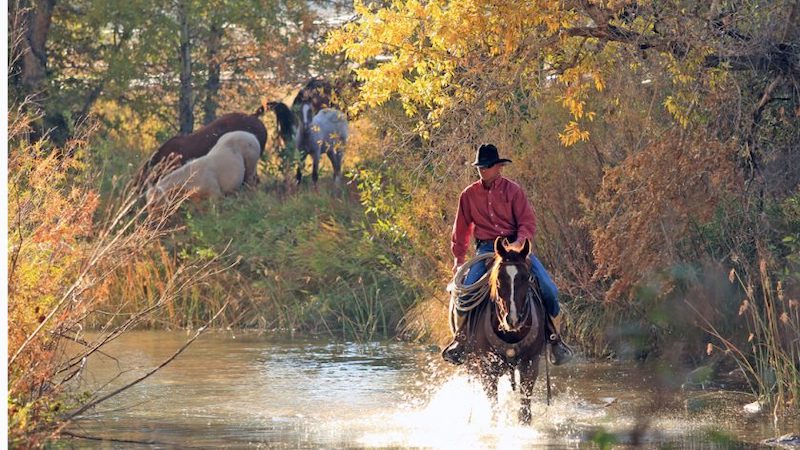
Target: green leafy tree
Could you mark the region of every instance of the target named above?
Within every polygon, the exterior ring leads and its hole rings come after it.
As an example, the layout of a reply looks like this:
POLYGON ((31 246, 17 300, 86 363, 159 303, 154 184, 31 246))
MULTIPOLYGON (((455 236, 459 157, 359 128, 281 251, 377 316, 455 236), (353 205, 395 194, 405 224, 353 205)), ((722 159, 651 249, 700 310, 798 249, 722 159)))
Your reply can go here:
MULTIPOLYGON (((18 100, 30 96, 45 113, 38 134, 47 133, 60 144, 72 136, 76 124, 86 119, 99 100, 111 100, 128 106, 144 116, 157 116, 170 126, 170 133, 191 131, 200 112, 204 123, 214 119, 218 109, 250 109, 263 100, 264 94, 282 83, 300 81, 329 67, 334 58, 319 55, 315 48, 326 28, 318 19, 319 8, 301 0, 217 0, 206 2, 185 0, 166 2, 135 0, 120 3, 91 0, 79 0, 61 3, 56 0, 16 1, 10 6, 11 26, 24 31, 9 39, 12 52, 12 91, 18 100)), ((333 2, 318 2, 326 10, 332 8, 333 2)))

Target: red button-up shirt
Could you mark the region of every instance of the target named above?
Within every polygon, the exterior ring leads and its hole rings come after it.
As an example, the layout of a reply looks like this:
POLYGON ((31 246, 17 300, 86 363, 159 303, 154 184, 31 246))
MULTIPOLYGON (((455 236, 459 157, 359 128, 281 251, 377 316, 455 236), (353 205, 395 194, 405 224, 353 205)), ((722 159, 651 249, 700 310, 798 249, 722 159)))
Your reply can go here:
POLYGON ((533 239, 536 231, 536 220, 534 211, 530 205, 524 192, 518 184, 501 176, 493 182, 489 188, 484 187, 481 179, 465 188, 460 194, 458 210, 453 228, 451 249, 457 266, 463 264, 471 236, 481 240, 492 240, 499 236, 514 236, 518 239, 533 239))

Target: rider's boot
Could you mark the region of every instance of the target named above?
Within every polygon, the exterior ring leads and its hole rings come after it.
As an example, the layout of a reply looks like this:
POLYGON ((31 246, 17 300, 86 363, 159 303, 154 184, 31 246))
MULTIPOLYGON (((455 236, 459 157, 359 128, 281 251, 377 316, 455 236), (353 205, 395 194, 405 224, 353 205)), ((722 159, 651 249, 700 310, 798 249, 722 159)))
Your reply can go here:
POLYGON ((442 352, 442 358, 453 364, 458 365, 463 364, 466 359, 466 353, 465 349, 466 343, 466 338, 465 325, 468 314, 460 312, 455 312, 455 320, 453 324, 455 328, 453 340, 442 352))
POLYGON ((550 362, 554 365, 561 365, 570 361, 573 356, 573 350, 563 342, 558 332, 558 328, 555 323, 556 318, 548 315, 547 325, 548 333, 548 342, 551 346, 550 357, 550 362))

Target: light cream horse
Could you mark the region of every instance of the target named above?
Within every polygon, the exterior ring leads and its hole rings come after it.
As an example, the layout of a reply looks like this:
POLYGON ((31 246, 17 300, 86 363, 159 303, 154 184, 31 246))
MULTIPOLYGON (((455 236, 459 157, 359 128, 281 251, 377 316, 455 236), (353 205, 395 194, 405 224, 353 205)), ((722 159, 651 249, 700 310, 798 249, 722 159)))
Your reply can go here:
POLYGON ((251 133, 243 131, 235 131, 224 134, 206 155, 191 161, 163 177, 154 185, 147 190, 146 196, 148 205, 154 205, 161 202, 167 194, 179 191, 187 193, 190 198, 197 199, 218 197, 237 191, 246 181, 250 186, 256 181, 256 170, 261 150, 261 145, 256 137, 251 133))

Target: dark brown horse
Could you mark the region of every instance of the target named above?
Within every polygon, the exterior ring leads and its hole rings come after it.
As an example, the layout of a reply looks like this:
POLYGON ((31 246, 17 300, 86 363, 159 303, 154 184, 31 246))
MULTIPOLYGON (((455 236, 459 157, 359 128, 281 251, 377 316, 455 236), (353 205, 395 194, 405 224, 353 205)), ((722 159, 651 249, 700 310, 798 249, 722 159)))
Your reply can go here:
POLYGON ((192 133, 188 135, 175 136, 164 143, 150 158, 144 167, 140 176, 140 181, 146 179, 149 171, 163 160, 174 161, 174 165, 179 166, 184 164, 188 161, 206 155, 217 142, 220 137, 226 133, 233 131, 244 131, 252 133, 260 144, 260 157, 263 152, 267 138, 267 132, 266 128, 258 116, 263 113, 263 107, 253 114, 249 114, 236 112, 223 115, 192 133))
POLYGON ((330 82, 321 78, 311 78, 300 90, 296 96, 292 104, 292 109, 301 113, 300 119, 304 123, 309 123, 316 114, 322 109, 332 107, 333 88, 330 82), (308 108, 303 107, 308 104, 308 108))
POLYGON ((538 288, 531 284, 530 262, 528 258, 530 251, 530 242, 526 242, 520 252, 507 249, 503 238, 496 238, 495 243, 495 258, 489 270, 490 298, 472 313, 468 323, 468 338, 466 345, 468 370, 479 378, 489 398, 496 403, 497 397, 497 384, 500 376, 506 373, 511 374, 512 386, 516 387, 514 372, 518 369, 520 377, 520 392, 522 397, 519 418, 522 423, 530 423, 531 417, 530 405, 533 388, 538 375, 538 364, 545 345, 544 309, 538 298, 538 288))

